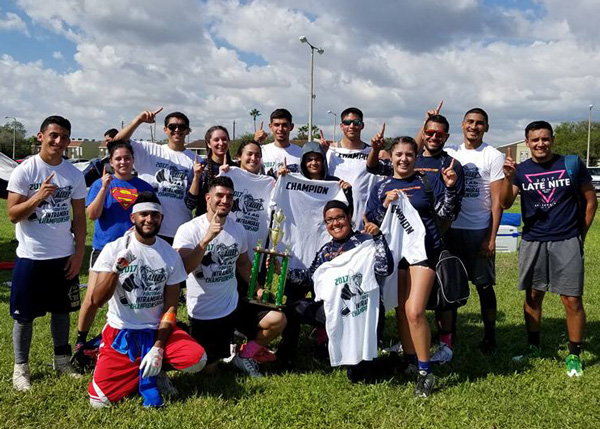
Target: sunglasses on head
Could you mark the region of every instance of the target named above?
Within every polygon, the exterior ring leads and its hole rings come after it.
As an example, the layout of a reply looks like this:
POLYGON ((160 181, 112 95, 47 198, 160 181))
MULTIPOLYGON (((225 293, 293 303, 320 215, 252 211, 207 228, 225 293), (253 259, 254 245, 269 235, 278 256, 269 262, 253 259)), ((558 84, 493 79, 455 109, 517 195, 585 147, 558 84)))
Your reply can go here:
POLYGON ((428 130, 424 130, 425 135, 426 135, 429 137, 438 136, 436 137, 442 138, 446 137, 446 133, 447 132, 430 129, 428 130))
POLYGON ((188 129, 188 126, 184 124, 171 124, 167 125, 167 127, 169 130, 173 132, 177 130, 184 131, 188 129))
POLYGON ((345 119, 347 120, 342 120, 342 124, 346 126, 349 126, 353 124, 356 126, 360 126, 364 123, 363 122, 362 120, 354 119, 356 120, 351 120, 345 119))

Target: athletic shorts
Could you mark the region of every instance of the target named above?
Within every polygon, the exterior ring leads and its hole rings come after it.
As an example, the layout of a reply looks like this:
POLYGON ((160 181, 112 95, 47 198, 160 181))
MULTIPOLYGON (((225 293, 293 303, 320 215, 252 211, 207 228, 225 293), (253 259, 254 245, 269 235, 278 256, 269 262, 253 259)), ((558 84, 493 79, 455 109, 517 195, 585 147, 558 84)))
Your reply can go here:
POLYGON ((231 352, 230 347, 233 341, 233 334, 236 329, 241 332, 250 340, 255 338, 259 328, 258 327, 259 322, 272 310, 250 303, 246 300, 240 298, 237 307, 233 312, 223 318, 203 320, 189 317, 190 331, 193 338, 205 348, 207 355, 207 364, 210 364, 220 359, 229 357, 231 352))
POLYGON ((402 258, 398 264, 398 270, 408 270, 410 266, 420 266, 424 267, 429 268, 435 271, 436 265, 439 260, 439 256, 442 250, 441 248, 439 249, 435 249, 427 252, 428 258, 425 260, 417 262, 413 264, 409 264, 405 258, 402 258))
MULTIPOLYGON (((131 361, 128 355, 118 352, 111 347, 120 330, 112 327, 107 324, 102 333, 102 342, 99 349, 99 354, 92 380, 89 385, 88 390, 91 399, 103 402, 117 402, 126 396, 139 391, 139 366, 141 361, 138 357, 135 362, 131 361)), ((184 370, 199 363, 205 353, 203 348, 188 334, 176 326, 168 338, 164 351, 163 364, 168 364, 179 370, 184 370)))
POLYGON ((475 286, 486 286, 495 284, 495 256, 491 258, 484 257, 481 251, 481 245, 488 232, 488 229, 475 230, 455 229, 451 228, 446 233, 444 237, 444 242, 448 250, 454 255, 459 257, 465 266, 470 280, 475 286))
POLYGON ((92 249, 92 251, 90 255, 90 260, 89 269, 91 270, 102 250, 92 249))
POLYGON ((582 241, 580 237, 575 237, 566 240, 545 242, 521 240, 519 254, 519 290, 531 288, 542 291, 549 291, 560 295, 580 297, 583 293, 584 271, 584 257, 582 241))
POLYGON ((79 280, 78 276, 70 280, 66 279, 64 268, 69 257, 45 260, 35 260, 16 257, 13 270, 10 301, 10 315, 19 322, 29 322, 38 317, 44 316, 47 312, 54 313, 67 313, 76 311, 80 309, 79 280))

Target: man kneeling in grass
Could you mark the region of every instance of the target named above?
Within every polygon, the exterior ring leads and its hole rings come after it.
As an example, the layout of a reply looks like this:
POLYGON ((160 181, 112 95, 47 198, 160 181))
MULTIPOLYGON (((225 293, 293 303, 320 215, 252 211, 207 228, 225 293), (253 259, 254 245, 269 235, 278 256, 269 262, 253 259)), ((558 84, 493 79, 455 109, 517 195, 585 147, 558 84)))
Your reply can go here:
POLYGON ((136 229, 104 247, 93 268, 99 275, 91 300, 99 307, 108 302, 107 324, 102 333, 102 343, 93 378, 89 386, 90 403, 95 409, 107 406, 138 390, 144 398, 144 406, 153 407, 161 406, 163 402, 157 387, 157 377, 164 362, 176 369, 191 373, 200 371, 206 364, 206 355, 203 348, 182 330, 176 327, 176 312, 179 295, 179 284, 187 277, 182 260, 169 244, 157 236, 163 218, 161 206, 157 197, 152 192, 142 192, 132 209, 131 219, 136 229))
POLYGON ((544 121, 534 121, 525 128, 525 141, 531 152, 531 159, 516 165, 509 151, 504 166, 504 177, 502 186, 501 201, 504 208, 509 208, 519 193, 521 194, 521 209, 524 221, 523 234, 519 256, 519 288, 526 291, 524 313, 529 345, 528 353, 513 359, 519 361, 540 355, 540 328, 544 295, 548 291, 559 294, 565 308, 569 343, 569 353, 565 362, 568 377, 583 376, 580 354, 585 324, 585 313, 582 300, 584 271, 583 242, 593 220, 598 205, 589 172, 578 157, 553 154, 552 149, 554 138, 551 125, 544 121))

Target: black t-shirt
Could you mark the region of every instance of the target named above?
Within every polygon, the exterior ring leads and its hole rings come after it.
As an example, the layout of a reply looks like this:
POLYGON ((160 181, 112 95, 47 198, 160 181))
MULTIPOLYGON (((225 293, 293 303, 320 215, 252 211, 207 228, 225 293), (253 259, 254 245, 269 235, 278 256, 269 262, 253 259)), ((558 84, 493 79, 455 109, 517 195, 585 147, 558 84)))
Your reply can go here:
POLYGON ((578 158, 579 170, 576 186, 572 186, 565 165, 565 157, 560 155, 554 155, 551 160, 544 163, 537 163, 530 159, 518 164, 513 184, 518 187, 521 194, 521 209, 524 223, 523 232, 523 239, 529 241, 559 241, 572 238, 581 234, 579 215, 578 200, 581 186, 592 181, 591 176, 582 161, 578 158))

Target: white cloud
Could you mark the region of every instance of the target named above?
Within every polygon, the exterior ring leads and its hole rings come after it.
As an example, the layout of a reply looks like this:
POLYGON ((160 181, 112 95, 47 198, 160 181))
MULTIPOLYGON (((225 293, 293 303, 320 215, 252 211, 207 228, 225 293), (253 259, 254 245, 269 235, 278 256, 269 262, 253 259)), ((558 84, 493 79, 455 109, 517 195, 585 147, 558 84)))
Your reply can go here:
MULTIPOLYGON (((315 124, 322 124, 331 137, 332 119, 327 110, 338 112, 353 104, 366 113, 366 141, 386 120, 388 135, 413 134, 422 122, 423 112, 444 98, 444 113, 450 118, 453 138, 460 138, 459 124, 464 110, 479 105, 490 112, 491 129, 488 140, 496 144, 519 139, 526 121, 543 118, 555 122, 583 118, 600 89, 596 73, 600 68, 598 37, 573 10, 557 0, 545 0, 541 15, 527 10, 489 7, 478 0, 382 2, 368 6, 360 0, 348 0, 342 6, 314 0, 299 3, 286 0, 277 3, 260 0, 242 4, 235 0, 199 2, 192 0, 174 0, 167 6, 160 0, 105 1, 83 0, 57 1, 18 0, 19 5, 35 24, 75 41, 78 70, 59 73, 48 69, 42 62, 22 63, 5 55, 0 61, 0 96, 32 132, 46 115, 59 112, 72 120, 76 136, 93 137, 148 108, 165 107, 165 111, 180 110, 190 115, 195 137, 200 138, 208 127, 219 122, 229 127, 236 118, 237 134, 253 130, 249 109, 258 108, 265 118, 276 107, 288 107, 299 125, 307 120, 309 50, 297 38, 306 34, 312 43, 325 48, 325 55, 315 57, 315 124), (250 65, 241 60, 246 52, 265 59, 266 66, 250 65)), ((592 16, 593 2, 581 0, 569 6, 592 16)), ((148 137, 148 130, 141 130, 140 136, 148 137)))
POLYGON ((0 32, 5 31, 3 32, 15 31, 20 32, 28 36, 29 34, 26 23, 15 13, 7 12, 4 18, 0 18, 0 32))
POLYGON ((52 55, 53 58, 59 60, 64 58, 63 54, 59 51, 54 51, 52 55))

